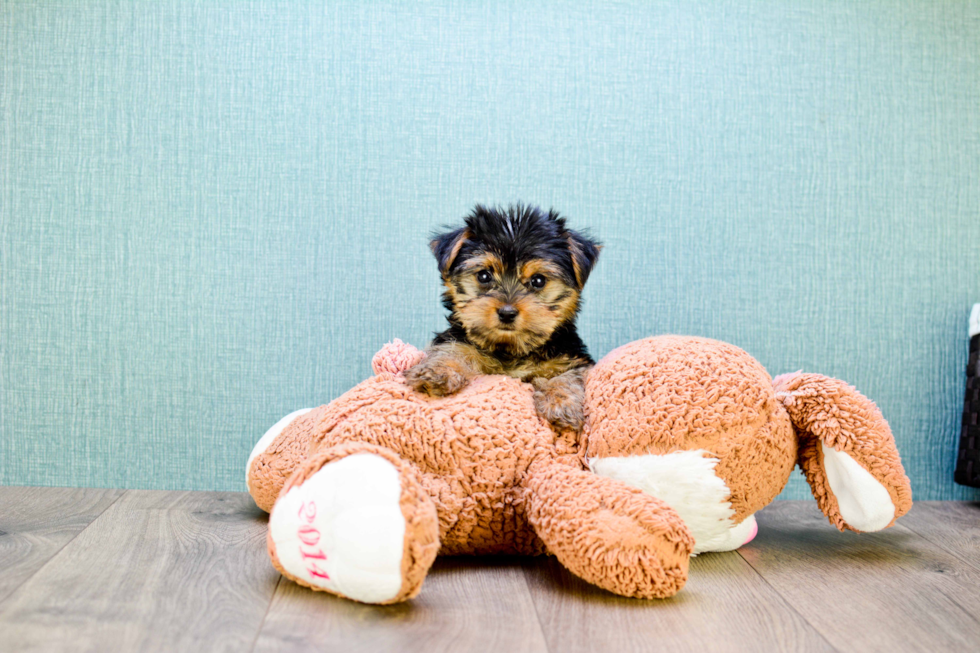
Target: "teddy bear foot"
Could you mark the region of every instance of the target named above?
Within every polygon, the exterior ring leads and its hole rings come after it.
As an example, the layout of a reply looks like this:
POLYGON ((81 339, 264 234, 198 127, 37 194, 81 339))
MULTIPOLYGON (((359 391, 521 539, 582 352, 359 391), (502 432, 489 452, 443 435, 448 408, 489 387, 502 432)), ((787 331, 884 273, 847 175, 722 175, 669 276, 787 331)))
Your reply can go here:
POLYGON ((752 541, 758 533, 758 526, 754 515, 750 515, 741 522, 703 545, 697 548, 697 553, 724 552, 736 550, 752 541))
POLYGON ((381 604, 399 602, 417 594, 439 548, 437 512, 431 499, 420 487, 413 469, 389 450, 364 444, 349 444, 331 448, 315 456, 297 470, 284 488, 270 515, 268 539, 269 552, 275 565, 283 575, 302 585, 366 603, 381 604))

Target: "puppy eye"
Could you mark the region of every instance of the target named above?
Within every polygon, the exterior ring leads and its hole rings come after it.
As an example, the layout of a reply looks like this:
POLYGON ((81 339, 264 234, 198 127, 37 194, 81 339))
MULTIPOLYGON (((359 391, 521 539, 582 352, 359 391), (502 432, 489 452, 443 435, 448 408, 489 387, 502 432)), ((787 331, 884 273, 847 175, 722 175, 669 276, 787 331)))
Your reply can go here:
POLYGON ((482 284, 488 284, 492 280, 492 276, 490 272, 486 270, 482 270, 477 273, 477 280, 482 284))
POLYGON ((543 275, 539 274, 535 274, 530 278, 529 282, 532 287, 536 289, 540 289, 544 287, 547 281, 547 280, 543 275))

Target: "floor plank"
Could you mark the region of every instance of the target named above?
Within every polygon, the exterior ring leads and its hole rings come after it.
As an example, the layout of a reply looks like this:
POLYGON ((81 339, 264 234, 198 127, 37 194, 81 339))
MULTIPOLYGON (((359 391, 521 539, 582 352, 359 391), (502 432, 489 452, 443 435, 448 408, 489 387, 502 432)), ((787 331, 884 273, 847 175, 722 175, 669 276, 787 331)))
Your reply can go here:
POLYGON ((901 519, 901 524, 934 544, 940 546, 957 556, 964 562, 980 570, 980 502, 916 502, 911 511, 901 519))
POLYGON ((0 638, 10 650, 110 650, 169 651, 244 650, 252 645, 279 578, 268 560, 265 548, 266 519, 246 494, 143 491, 130 491, 117 501, 0 606, 0 638))
POLYGON ((702 555, 692 560, 690 581, 678 596, 666 601, 639 601, 614 596, 573 577, 552 558, 444 558, 437 561, 418 599, 396 606, 368 606, 311 591, 279 578, 265 552, 266 518, 245 494, 83 490, 47 488, 0 488, 0 647, 4 650, 226 650, 289 651, 310 649, 436 651, 503 650, 508 653, 591 650, 903 650, 973 650, 980 633, 980 503, 920 503, 893 528, 879 534, 838 534, 810 502, 778 502, 759 513, 760 535, 737 553, 702 555))
POLYGON ((65 488, 0 487, 0 605, 18 587, 35 573, 67 544, 123 494, 123 490, 65 488))
POLYGON ((409 602, 391 606, 370 606, 312 591, 286 580, 280 583, 255 648, 259 652, 330 650, 350 652, 367 651, 395 651, 436 653, 442 651, 504 651, 508 653, 547 651, 518 558, 438 558, 426 581, 419 597, 409 602))
POLYGON ((883 532, 870 534, 838 533, 811 502, 778 501, 758 514, 760 533, 755 540, 738 552, 835 647, 843 651, 912 651, 975 650, 980 639, 980 572, 899 524, 883 532))
POLYGON ((621 651, 826 651, 834 649, 746 563, 735 552, 699 555, 691 561, 689 580, 680 593, 670 599, 649 601, 619 597, 582 581, 567 571, 552 557, 528 560, 526 569, 532 596, 551 651, 587 651, 598 650, 621 651))

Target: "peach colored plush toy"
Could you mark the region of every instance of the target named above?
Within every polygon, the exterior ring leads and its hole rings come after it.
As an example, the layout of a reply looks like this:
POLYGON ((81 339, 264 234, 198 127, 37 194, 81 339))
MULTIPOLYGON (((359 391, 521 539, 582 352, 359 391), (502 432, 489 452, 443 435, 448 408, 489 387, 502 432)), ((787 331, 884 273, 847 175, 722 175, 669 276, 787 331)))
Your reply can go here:
POLYGON ((720 341, 667 335, 633 342, 606 355, 589 373, 586 384, 586 422, 582 433, 558 433, 536 415, 531 385, 503 376, 480 376, 455 395, 439 398, 416 393, 403 382, 402 374, 424 354, 396 340, 374 358, 375 375, 324 407, 289 414, 269 430, 256 446, 247 464, 248 489, 259 507, 269 512, 268 550, 279 572, 300 584, 367 603, 394 603, 416 596, 436 554, 549 553, 579 577, 620 595, 644 598, 670 597, 684 586, 691 554, 732 550, 752 539, 757 529, 753 514, 774 499, 799 463, 822 510, 840 530, 875 531, 889 526, 911 506, 911 491, 887 423, 872 402, 841 381, 814 374, 789 374, 774 379, 746 352, 720 341))

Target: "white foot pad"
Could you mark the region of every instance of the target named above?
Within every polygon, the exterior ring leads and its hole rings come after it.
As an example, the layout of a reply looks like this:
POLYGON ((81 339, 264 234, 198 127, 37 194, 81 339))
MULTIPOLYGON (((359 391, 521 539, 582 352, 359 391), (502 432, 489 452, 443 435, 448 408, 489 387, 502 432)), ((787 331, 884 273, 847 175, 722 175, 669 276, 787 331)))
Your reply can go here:
POLYGON ((380 456, 365 453, 352 455, 328 464, 299 486, 293 488, 277 502, 270 517, 270 531, 280 563, 288 573, 314 586, 321 587, 365 603, 380 603, 393 599, 401 589, 405 520, 399 504, 401 493, 400 476, 395 466, 380 456))
POLYGON ((862 532, 875 532, 883 529, 891 523, 895 515, 895 507, 886 488, 855 460, 845 452, 836 450, 821 443, 824 460, 824 468, 831 490, 837 499, 840 515, 848 525, 862 532))

